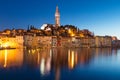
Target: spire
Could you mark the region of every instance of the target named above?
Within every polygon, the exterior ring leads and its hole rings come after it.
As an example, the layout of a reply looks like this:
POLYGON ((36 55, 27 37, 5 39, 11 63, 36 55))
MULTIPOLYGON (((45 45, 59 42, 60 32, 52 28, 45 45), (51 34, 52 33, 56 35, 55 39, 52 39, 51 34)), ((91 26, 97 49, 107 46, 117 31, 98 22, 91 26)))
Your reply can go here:
POLYGON ((56 7, 56 11, 55 16, 60 16, 59 10, 57 5, 56 7))
POLYGON ((56 27, 60 26, 60 15, 59 11, 58 6, 56 6, 55 19, 55 23, 56 27))

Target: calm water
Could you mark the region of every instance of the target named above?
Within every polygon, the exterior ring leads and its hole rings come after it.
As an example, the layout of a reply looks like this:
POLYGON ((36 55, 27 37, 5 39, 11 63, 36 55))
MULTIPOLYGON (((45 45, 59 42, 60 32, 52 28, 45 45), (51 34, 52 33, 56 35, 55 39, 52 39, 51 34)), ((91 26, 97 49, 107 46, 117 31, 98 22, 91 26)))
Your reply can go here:
POLYGON ((3 50, 0 50, 0 80, 120 80, 120 52, 119 48, 118 50, 115 49, 111 50, 110 48, 96 49, 64 49, 66 48, 62 49, 58 48, 59 49, 53 48, 55 49, 47 49, 43 50, 37 49, 29 49, 25 50, 21 49, 3 50))

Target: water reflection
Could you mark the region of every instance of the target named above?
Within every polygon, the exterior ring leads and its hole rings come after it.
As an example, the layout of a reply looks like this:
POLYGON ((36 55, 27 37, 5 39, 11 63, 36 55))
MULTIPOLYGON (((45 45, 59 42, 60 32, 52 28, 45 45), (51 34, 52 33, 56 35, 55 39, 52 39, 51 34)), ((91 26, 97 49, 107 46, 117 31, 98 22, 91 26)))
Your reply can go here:
POLYGON ((96 49, 83 49, 85 48, 81 49, 66 49, 56 48, 52 48, 54 49, 50 49, 40 50, 41 49, 33 50, 25 50, 25 60, 26 64, 30 67, 37 67, 41 68, 39 69, 41 74, 43 75, 47 75, 50 74, 51 69, 53 69, 55 72, 55 80, 59 80, 60 79, 61 69, 61 68, 66 67, 70 70, 75 68, 77 65, 78 63, 81 66, 85 65, 87 66, 93 58, 95 58, 101 55, 102 56, 107 56, 111 55, 111 50, 110 48, 98 49, 100 48, 96 49))
POLYGON ((45 75, 51 75, 49 74, 54 73, 55 76, 54 77, 55 80, 60 80, 62 72, 61 72, 64 68, 69 71, 75 69, 79 64, 79 68, 81 66, 87 66, 93 62, 100 58, 101 59, 100 57, 108 57, 113 55, 117 55, 117 50, 113 50, 110 48, 101 48, 93 49, 95 48, 89 49, 90 48, 73 49, 67 49, 57 48, 53 48, 51 49, 28 49, 22 50, 24 49, 4 50, 0 50, 0 68, 18 67, 26 66, 27 68, 32 69, 39 69, 40 75, 44 76, 45 75))
POLYGON ((4 68, 17 67, 21 67, 23 62, 23 49, 18 49, 20 50, 16 49, 14 50, 0 50, 0 68, 4 68))

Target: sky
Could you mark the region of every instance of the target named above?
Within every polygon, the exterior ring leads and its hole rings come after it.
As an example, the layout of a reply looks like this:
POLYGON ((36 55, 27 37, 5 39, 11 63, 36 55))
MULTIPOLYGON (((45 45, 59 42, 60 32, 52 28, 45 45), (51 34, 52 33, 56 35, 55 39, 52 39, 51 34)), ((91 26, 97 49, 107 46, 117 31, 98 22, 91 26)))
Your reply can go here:
POLYGON ((120 0, 0 0, 0 30, 9 29, 14 29, 12 28, 19 29, 27 29, 28 25, 33 25, 37 28, 39 28, 44 24, 46 23, 53 24, 55 23, 55 16, 54 18, 56 6, 58 5, 60 13, 60 21, 61 25, 66 25, 68 24, 77 26, 80 29, 87 29, 95 33, 93 34, 103 36, 107 35, 112 36, 116 36, 120 39, 120 0))

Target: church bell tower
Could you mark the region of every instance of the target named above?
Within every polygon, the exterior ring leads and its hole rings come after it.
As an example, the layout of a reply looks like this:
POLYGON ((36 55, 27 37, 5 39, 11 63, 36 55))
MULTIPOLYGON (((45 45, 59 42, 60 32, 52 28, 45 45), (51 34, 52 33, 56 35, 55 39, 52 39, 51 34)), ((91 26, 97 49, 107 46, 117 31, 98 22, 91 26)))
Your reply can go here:
POLYGON ((60 15, 59 11, 58 6, 56 6, 55 19, 55 27, 59 27, 60 25, 60 15))

